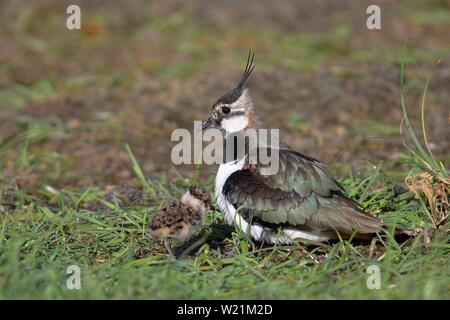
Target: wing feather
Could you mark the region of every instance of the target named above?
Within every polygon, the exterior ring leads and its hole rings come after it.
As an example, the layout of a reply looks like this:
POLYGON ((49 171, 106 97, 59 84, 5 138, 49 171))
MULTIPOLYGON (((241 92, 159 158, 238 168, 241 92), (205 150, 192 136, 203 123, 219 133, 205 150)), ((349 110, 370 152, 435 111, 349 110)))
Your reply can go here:
POLYGON ((274 175, 264 176, 261 172, 262 165, 256 164, 249 164, 245 169, 234 172, 227 180, 222 191, 225 197, 237 208, 245 208, 249 218, 256 218, 260 221, 274 225, 305 226, 311 229, 324 230, 332 230, 350 234, 355 231, 362 233, 373 233, 381 230, 383 222, 364 211, 356 202, 345 197, 343 188, 335 179, 326 172, 325 167, 322 163, 310 157, 301 154, 289 148, 280 148, 279 153, 279 172, 274 175))

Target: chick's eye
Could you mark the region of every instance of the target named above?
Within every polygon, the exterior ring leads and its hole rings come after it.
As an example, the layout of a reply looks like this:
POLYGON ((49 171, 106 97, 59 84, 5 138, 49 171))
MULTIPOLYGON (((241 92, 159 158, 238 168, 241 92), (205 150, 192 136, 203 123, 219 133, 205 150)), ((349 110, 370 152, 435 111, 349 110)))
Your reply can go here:
POLYGON ((222 107, 222 113, 226 114, 230 113, 230 108, 228 107, 222 107))

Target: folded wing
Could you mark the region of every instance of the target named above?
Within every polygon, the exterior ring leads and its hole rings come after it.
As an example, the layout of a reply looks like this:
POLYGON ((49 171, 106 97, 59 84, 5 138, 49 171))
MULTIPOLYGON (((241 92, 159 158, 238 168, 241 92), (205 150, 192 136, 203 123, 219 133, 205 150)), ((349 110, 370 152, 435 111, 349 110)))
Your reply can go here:
POLYGON ((341 185, 331 176, 327 173, 323 164, 316 160, 301 154, 289 148, 280 148, 279 153, 279 172, 273 175, 266 176, 261 173, 262 165, 258 164, 248 164, 245 169, 234 172, 228 179, 223 188, 223 194, 233 205, 251 218, 255 218, 264 223, 274 225, 306 228, 316 230, 332 230, 347 234, 355 232, 364 234, 379 232, 383 226, 382 222, 366 212, 355 202, 347 198, 341 185))

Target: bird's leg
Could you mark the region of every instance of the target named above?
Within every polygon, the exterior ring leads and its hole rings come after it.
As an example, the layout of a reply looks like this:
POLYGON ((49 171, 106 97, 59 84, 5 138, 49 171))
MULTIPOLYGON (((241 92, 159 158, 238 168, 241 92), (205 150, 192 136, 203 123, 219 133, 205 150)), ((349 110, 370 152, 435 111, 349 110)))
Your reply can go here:
POLYGON ((164 244, 169 254, 172 258, 175 258, 173 251, 172 251, 170 238, 166 237, 165 239, 164 237, 164 244))
POLYGON ((204 243, 208 237, 211 233, 212 232, 207 232, 204 236, 192 244, 181 253, 179 257, 180 258, 188 254, 195 249, 204 243))
POLYGON ((254 251, 256 250, 256 246, 255 241, 254 243, 250 237, 248 240, 251 247, 251 250, 254 251))

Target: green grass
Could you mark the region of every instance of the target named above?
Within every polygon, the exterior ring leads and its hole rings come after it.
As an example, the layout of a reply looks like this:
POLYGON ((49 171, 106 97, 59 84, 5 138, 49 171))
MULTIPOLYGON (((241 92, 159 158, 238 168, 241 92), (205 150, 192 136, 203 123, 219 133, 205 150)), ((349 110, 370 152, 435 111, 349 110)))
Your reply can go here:
MULTIPOLYGON (((176 181, 176 191, 162 178, 153 181, 155 195, 148 195, 148 205, 134 205, 126 201, 106 199, 101 189, 89 188, 81 193, 60 190, 43 193, 38 197, 25 194, 18 189, 11 196, 16 206, 15 211, 3 205, 0 228, 0 298, 103 298, 173 299, 177 298, 200 299, 222 298, 275 299, 311 299, 410 298, 415 299, 450 298, 449 234, 441 233, 430 244, 422 244, 420 237, 412 243, 400 245, 391 239, 385 240, 377 239, 368 244, 357 244, 343 241, 318 247, 299 244, 289 247, 251 247, 246 236, 224 225, 220 212, 210 211, 206 224, 212 234, 197 252, 179 261, 173 261, 166 255, 163 245, 148 238, 146 233, 148 217, 164 203, 171 200, 164 189, 179 194, 187 187, 186 180, 176 181), (66 289, 66 267, 74 264, 81 267, 82 290, 66 289), (369 290, 366 285, 367 278, 366 269, 371 264, 379 265, 381 272, 381 290, 369 290)), ((402 187, 391 166, 369 167, 363 177, 350 178, 343 181, 351 196, 392 224, 427 227, 431 225, 423 207, 408 193, 396 197, 395 190, 402 187)))

